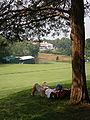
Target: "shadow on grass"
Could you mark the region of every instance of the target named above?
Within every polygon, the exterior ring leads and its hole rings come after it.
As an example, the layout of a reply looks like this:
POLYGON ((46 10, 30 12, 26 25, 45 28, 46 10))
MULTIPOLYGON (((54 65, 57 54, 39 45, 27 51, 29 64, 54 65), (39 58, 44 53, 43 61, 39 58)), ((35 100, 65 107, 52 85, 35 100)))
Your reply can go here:
MULTIPOLYGON (((0 120, 56 120, 54 119, 63 120, 90 120, 90 105, 88 104, 89 105, 72 106, 68 104, 69 100, 70 99, 57 100, 53 99, 49 99, 40 97, 38 93, 37 92, 35 97, 29 95, 29 94, 31 91, 31 89, 27 89, 29 90, 22 91, 9 96, 0 100, 0 120)), ((66 85, 69 86, 69 84, 66 85)))

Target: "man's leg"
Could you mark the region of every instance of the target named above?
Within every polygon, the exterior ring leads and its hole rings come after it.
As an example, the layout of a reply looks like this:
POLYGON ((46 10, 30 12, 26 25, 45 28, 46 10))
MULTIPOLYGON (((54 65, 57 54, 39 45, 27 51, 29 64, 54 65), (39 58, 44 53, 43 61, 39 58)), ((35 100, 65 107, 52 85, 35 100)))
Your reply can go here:
POLYGON ((36 88, 37 84, 35 84, 32 89, 31 95, 34 96, 35 92, 36 90, 37 92, 36 88))
POLYGON ((47 82, 44 82, 42 85, 42 87, 45 89, 50 87, 48 85, 47 82))
POLYGON ((42 86, 40 86, 37 82, 33 87, 31 95, 34 96, 34 95, 36 91, 37 91, 41 94, 39 95, 45 97, 45 92, 42 86))

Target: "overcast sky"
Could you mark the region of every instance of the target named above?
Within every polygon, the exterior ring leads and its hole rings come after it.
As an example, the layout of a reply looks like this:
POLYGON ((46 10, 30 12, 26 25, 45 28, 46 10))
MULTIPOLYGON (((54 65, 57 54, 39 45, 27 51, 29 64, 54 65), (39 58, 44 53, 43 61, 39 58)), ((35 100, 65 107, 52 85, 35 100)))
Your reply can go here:
POLYGON ((85 36, 86 40, 88 38, 90 38, 90 17, 86 17, 85 20, 85 36))
MULTIPOLYGON (((90 38, 90 17, 86 17, 84 21, 85 23, 85 39, 90 38)), ((56 36, 53 38, 53 37, 49 35, 49 36, 43 38, 49 39, 53 40, 52 39, 58 39, 56 38, 62 39, 60 38, 65 37, 63 33, 61 34, 59 35, 61 36, 56 36)), ((67 37, 70 38, 70 34, 69 32, 67 37)))

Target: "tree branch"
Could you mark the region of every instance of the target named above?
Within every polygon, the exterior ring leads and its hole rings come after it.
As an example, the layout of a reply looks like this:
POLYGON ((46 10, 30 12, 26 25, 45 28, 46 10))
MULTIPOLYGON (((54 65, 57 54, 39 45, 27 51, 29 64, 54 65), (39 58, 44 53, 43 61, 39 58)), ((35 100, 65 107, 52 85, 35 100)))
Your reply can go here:
MULTIPOLYGON (((56 13, 52 13, 54 14, 50 14, 43 17, 39 19, 34 19, 28 22, 25 22, 21 24, 20 23, 16 24, 12 23, 11 24, 7 24, 6 27, 13 25, 20 26, 29 25, 30 23, 42 21, 50 18, 59 16, 64 19, 69 20, 69 18, 63 15, 56 13)), ((0 29, 1 31, 3 28, 0 29)))
MULTIPOLYGON (((41 7, 40 10, 49 10, 47 9, 53 10, 57 10, 57 11, 65 13, 70 14, 70 11, 69 10, 65 10, 61 8, 49 6, 44 6, 46 7, 41 7)), ((38 9, 37 8, 37 10, 38 10, 38 9)))

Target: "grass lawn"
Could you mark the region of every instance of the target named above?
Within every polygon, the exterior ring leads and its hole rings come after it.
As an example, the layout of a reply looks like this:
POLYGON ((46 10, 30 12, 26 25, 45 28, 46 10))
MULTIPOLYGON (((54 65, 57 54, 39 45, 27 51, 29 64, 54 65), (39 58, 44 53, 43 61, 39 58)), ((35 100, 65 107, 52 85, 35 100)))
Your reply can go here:
POLYGON ((67 82, 71 82, 71 65, 70 63, 56 62, 58 63, 38 64, 12 64, 0 65, 0 98, 12 93, 23 90, 29 88, 31 88, 33 85, 34 84, 38 82, 39 83, 41 83, 45 81, 51 84, 51 83, 54 84, 52 83, 56 84, 53 82, 62 82, 60 83, 67 82))
MULTIPOLYGON (((48 82, 51 87, 53 87, 56 83, 60 83, 63 84, 64 87, 70 87, 71 83, 71 65, 70 63, 66 63, 56 62, 58 63, 45 64, 25 65, 10 65, 0 65, 0 99, 0 120, 56 120, 54 119, 63 120, 90 120, 90 104, 85 104, 77 106, 72 106, 68 104, 69 102, 69 100, 68 99, 60 100, 61 99, 57 100, 43 98, 38 95, 38 93, 36 93, 36 96, 32 97, 33 96, 29 96, 29 94, 31 90, 32 85, 37 82, 40 83, 41 83, 44 81, 48 82)), ((86 63, 86 70, 87 80, 89 92, 90 92, 90 63, 86 63)))

